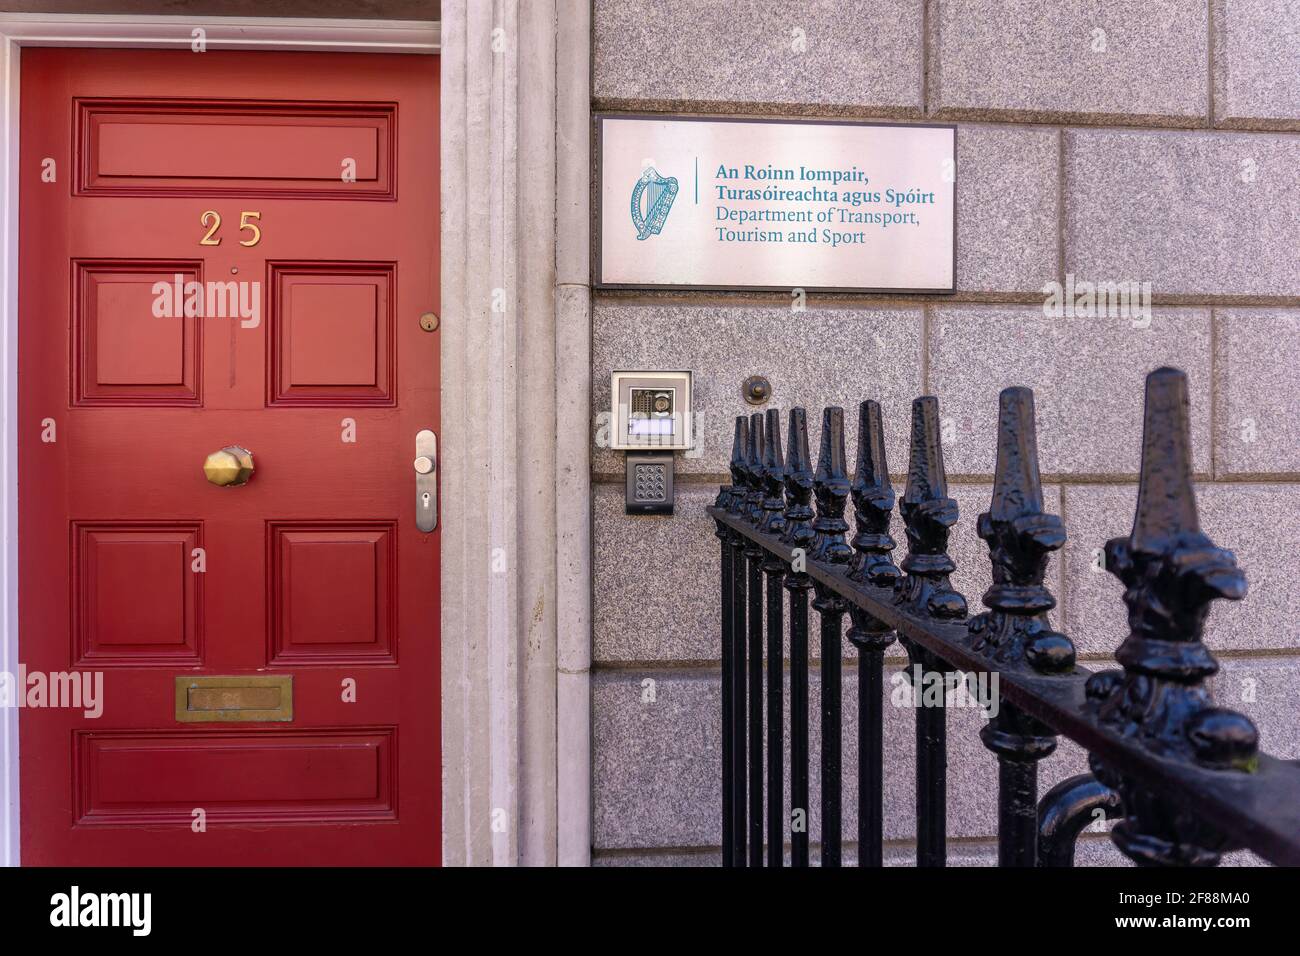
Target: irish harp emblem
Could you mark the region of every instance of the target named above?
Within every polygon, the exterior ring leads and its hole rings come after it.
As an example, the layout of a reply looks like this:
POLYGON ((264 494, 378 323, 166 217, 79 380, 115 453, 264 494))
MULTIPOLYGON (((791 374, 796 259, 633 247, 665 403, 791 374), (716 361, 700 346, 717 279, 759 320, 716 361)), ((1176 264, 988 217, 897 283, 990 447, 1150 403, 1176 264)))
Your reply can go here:
POLYGON ((647 167, 638 180, 631 197, 631 216, 638 233, 637 240, 644 240, 650 236, 660 234, 678 191, 678 180, 674 177, 664 178, 652 167, 647 167))

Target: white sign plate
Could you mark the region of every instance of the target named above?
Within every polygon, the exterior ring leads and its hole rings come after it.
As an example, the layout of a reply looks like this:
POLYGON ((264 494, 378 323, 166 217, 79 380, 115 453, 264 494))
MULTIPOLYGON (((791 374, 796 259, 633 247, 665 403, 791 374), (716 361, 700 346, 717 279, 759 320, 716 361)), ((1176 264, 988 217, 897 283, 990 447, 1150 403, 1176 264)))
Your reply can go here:
POLYGON ((845 122, 675 118, 641 115, 598 116, 598 253, 595 284, 607 288, 764 289, 768 290, 953 292, 955 288, 956 127, 952 125, 903 125, 845 122))

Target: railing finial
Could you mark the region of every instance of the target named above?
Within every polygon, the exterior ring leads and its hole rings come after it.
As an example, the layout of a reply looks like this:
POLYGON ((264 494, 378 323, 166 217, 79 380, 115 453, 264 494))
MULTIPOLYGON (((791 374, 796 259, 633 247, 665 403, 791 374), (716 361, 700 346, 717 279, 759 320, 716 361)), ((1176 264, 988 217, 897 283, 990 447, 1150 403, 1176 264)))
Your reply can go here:
POLYGON ((859 409, 857 462, 851 490, 857 532, 851 542, 855 552, 849 577, 881 587, 893 587, 902 574, 889 556, 897 544, 889 533, 890 520, 896 497, 889 478, 886 458, 881 407, 877 401, 867 400, 861 403, 859 409))
POLYGON ((1037 514, 1043 512, 1043 499, 1038 459, 1033 391, 1025 387, 1009 387, 1000 392, 999 402, 998 442, 993 497, 989 513, 993 521, 1011 521, 1023 515, 1037 514))
POLYGON ((763 479, 764 497, 762 503, 763 515, 758 529, 767 533, 780 534, 785 530, 784 503, 783 495, 785 472, 781 444, 780 413, 779 409, 767 409, 763 466, 763 479))
POLYGON ((993 495, 989 510, 978 517, 977 534, 988 543, 994 581, 982 599, 989 610, 967 622, 974 649, 1001 663, 1028 663, 1040 672, 1059 673, 1073 669, 1076 650, 1068 637, 1052 630, 1047 615, 1057 602, 1043 583, 1050 553, 1063 547, 1067 537, 1060 517, 1044 513, 1036 440, 1033 394, 1029 388, 1015 387, 1001 391, 999 403, 998 449, 993 495))
MULTIPOLYGON (((858 693, 859 717, 859 806, 858 810, 859 864, 865 866, 883 865, 883 661, 885 652, 895 639, 892 628, 855 602, 848 607, 851 623, 845 637, 859 652, 858 693)), ((851 486, 856 531, 851 543, 855 553, 847 577, 879 587, 894 588, 901 574, 889 555, 896 545, 888 530, 896 496, 890 482, 886 460, 881 407, 877 401, 867 400, 859 404, 856 468, 851 486)))
POLYGON ((909 550, 901 565, 905 575, 899 583, 898 600, 918 612, 940 618, 963 618, 966 613, 966 599, 951 587, 949 576, 956 566, 946 551, 950 529, 958 519, 957 502, 947 495, 940 431, 938 400, 930 395, 913 401, 909 478, 900 509, 907 532, 909 550))
POLYGON ((746 471, 748 490, 745 499, 744 512, 752 523, 757 524, 761 518, 763 497, 764 449, 763 415, 760 411, 750 415, 746 456, 746 471))
POLYGON ((849 526, 843 517, 850 491, 850 482, 846 468, 843 409, 839 407, 827 407, 823 413, 819 459, 815 477, 815 487, 817 514, 812 526, 817 535, 810 556, 817 560, 832 563, 845 563, 852 556, 852 550, 844 538, 849 526))
POLYGON ((1200 532, 1192 478, 1192 457, 1190 445, 1190 406, 1186 375, 1178 369, 1161 367, 1147 376, 1142 446, 1142 468, 1139 486, 1139 497, 1131 538, 1133 550, 1152 554, 1166 551, 1180 534, 1200 532))
POLYGON ((807 435, 806 412, 801 406, 790 409, 786 472, 784 481, 786 494, 786 508, 785 512, 786 528, 781 540, 797 548, 808 548, 814 536, 811 524, 814 514, 811 504, 814 482, 814 475, 811 469, 807 435))
POLYGON ((916 503, 926 500, 947 499, 946 478, 942 447, 938 399, 932 396, 924 396, 913 400, 908 480, 903 500, 908 503, 916 503))
MULTIPOLYGON (((990 508, 978 517, 977 533, 988 545, 993 582, 982 599, 989 610, 968 620, 968 633, 972 649, 994 661, 1015 667, 1028 663, 1039 672, 1059 674, 1073 669, 1076 652, 1068 637, 1052 630, 1047 613, 1057 603, 1043 582, 1050 553, 1062 547, 1067 539, 1060 517, 1044 513, 1036 443, 1033 394, 1027 387, 1004 388, 999 397, 997 464, 990 508)), ((1037 762, 1055 751, 1057 743, 1054 731, 1007 700, 1000 700, 998 709, 980 731, 981 740, 999 759, 999 864, 1006 866, 1035 866, 1039 835, 1035 822, 1037 798, 1037 762)))
POLYGON ((746 479, 746 450, 749 442, 748 431, 748 419, 744 416, 737 416, 736 421, 732 453, 729 465, 732 480, 726 505, 728 512, 732 514, 741 514, 748 489, 748 483, 746 479))
POLYGON ((714 503, 715 507, 729 510, 731 504, 739 489, 739 480, 737 467, 740 462, 746 438, 743 434, 744 424, 744 418, 738 415, 735 424, 732 450, 728 467, 731 477, 731 483, 721 485, 714 503))
MULTIPOLYGON (((1106 569, 1125 583, 1130 632, 1115 655, 1124 671, 1102 671, 1090 677, 1086 689, 1089 706, 1099 721, 1123 730, 1163 757, 1188 760, 1220 770, 1251 771, 1254 766, 1258 737, 1254 724, 1244 715, 1215 707, 1204 679, 1218 671, 1218 664, 1201 639, 1210 603, 1217 598, 1238 600, 1246 595, 1246 580, 1231 552, 1216 547, 1199 529, 1191 477, 1190 419, 1186 375, 1177 369, 1161 368, 1148 375, 1138 502, 1132 534, 1106 543, 1106 569)), ((1093 759, 1096 777, 1121 793, 1127 818, 1112 831, 1116 845, 1137 862, 1162 865, 1213 865, 1226 842, 1207 822, 1189 817, 1179 807, 1093 759)))
POLYGON ((1148 375, 1138 502, 1131 536, 1109 540, 1106 546, 1106 569, 1124 581, 1131 633, 1117 653, 1119 663, 1145 673, 1167 676, 1168 652, 1152 653, 1151 642, 1178 642, 1178 672, 1190 683, 1217 672, 1217 663, 1201 641, 1205 619, 1213 599, 1239 600, 1246 595, 1246 580, 1232 552, 1218 548, 1200 531, 1191 476, 1190 419, 1185 373, 1163 367, 1148 375))

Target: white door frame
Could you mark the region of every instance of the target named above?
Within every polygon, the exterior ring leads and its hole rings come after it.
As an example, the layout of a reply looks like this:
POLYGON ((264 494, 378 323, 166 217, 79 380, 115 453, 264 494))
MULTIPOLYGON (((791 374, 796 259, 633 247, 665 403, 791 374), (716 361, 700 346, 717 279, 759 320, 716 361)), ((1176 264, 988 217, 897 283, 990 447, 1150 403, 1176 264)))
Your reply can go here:
MULTIPOLYGON (((4 130, 0 153, 0 467, 0 671, 16 676, 19 660, 17 603, 20 570, 17 555, 17 431, 24 424, 17 422, 18 249, 20 59, 24 46, 191 49, 199 29, 209 50, 281 50, 431 54, 441 51, 439 22, 164 16, 0 14, 0 129, 4 130)), ((0 864, 16 865, 20 862, 18 710, 0 707, 0 864)))
POLYGON ((443 628, 444 862, 455 864, 585 865, 591 861, 591 541, 590 104, 591 0, 442 0, 442 385, 442 497, 449 503, 443 527, 443 628))
MULTIPOLYGON (((441 589, 443 860, 449 864, 588 864, 591 838, 590 667, 591 614, 589 173, 590 169, 590 1, 579 0, 441 0, 441 22, 271 18, 0 13, 0 472, 0 671, 15 674, 18 664, 17 453, 17 297, 20 59, 23 46, 189 49, 201 27, 207 49, 284 50, 442 54, 441 105, 442 460, 440 466, 443 523, 441 589)), ((0 707, 0 864, 20 861, 18 713, 0 707)))

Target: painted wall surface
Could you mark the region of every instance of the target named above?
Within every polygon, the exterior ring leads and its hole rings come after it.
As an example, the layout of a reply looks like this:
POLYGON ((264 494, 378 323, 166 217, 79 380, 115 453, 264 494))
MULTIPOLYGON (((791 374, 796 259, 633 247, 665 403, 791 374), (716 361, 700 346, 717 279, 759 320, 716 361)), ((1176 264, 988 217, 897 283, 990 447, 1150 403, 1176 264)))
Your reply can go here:
MULTIPOLYGON (((609 408, 609 373, 616 368, 694 369, 699 454, 678 458, 677 512, 671 519, 623 516, 621 455, 593 445, 593 838, 596 863, 716 863, 720 840, 717 543, 704 512, 724 475, 734 415, 751 412, 739 389, 749 374, 768 376, 776 408, 882 401, 891 463, 904 464, 908 405, 917 394, 937 394, 949 433, 944 452, 963 518, 954 536, 955 582, 976 609, 989 580, 986 551, 973 529, 990 496, 998 390, 1013 383, 1034 387, 1048 508, 1063 516, 1071 540, 1054 559, 1048 581, 1061 603, 1053 618, 1092 667, 1104 666, 1126 632, 1120 582, 1094 569, 1094 550, 1132 524, 1144 374, 1162 363, 1186 369, 1192 387, 1194 452, 1203 525, 1218 544, 1235 550, 1251 584, 1246 600, 1213 610, 1206 640, 1224 665, 1213 686, 1219 700, 1256 720, 1267 753, 1300 758, 1300 551, 1300 379, 1300 45, 1300 0, 731 0, 595 0, 592 108, 959 123, 957 292, 950 296, 812 295, 799 313, 785 293, 595 292, 592 313, 592 407, 609 408), (1151 307, 1129 315, 1045 314, 1046 290, 1075 281, 1150 283, 1151 307)), ((990 864, 996 859, 996 762, 975 736, 982 718, 967 710, 949 718, 948 822, 952 863, 990 864)), ((906 864, 914 855, 912 713, 887 707, 885 809, 890 858, 906 864)), ((1080 749, 1067 742, 1040 766, 1040 789, 1086 768, 1080 749)), ((845 669, 845 767, 856 767, 854 668, 845 669)), ((1123 862, 1103 833, 1089 833, 1080 845, 1079 862, 1123 862)), ((855 833, 856 779, 845 774, 845 838, 855 833)), ((819 706, 814 661, 810 713, 819 706)))

